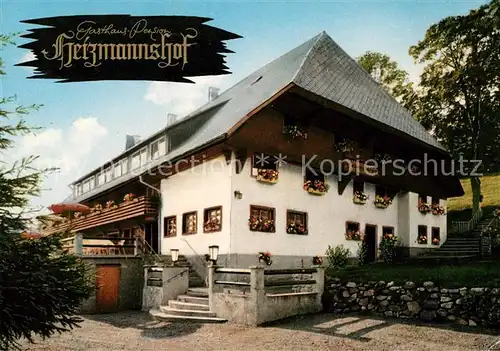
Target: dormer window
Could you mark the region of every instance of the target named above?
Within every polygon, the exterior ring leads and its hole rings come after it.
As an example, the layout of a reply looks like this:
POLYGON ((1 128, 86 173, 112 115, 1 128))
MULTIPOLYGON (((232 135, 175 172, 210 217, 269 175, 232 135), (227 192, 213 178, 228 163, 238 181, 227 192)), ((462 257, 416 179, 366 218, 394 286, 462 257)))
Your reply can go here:
POLYGON ((145 148, 141 150, 140 155, 140 166, 144 166, 148 162, 147 155, 147 148, 145 148))
POLYGON ((150 146, 150 159, 153 160, 157 158, 166 154, 166 141, 165 137, 163 137, 153 142, 150 146))
POLYGON ((120 162, 121 172, 122 175, 126 174, 128 171, 128 158, 125 159, 120 162))
POLYGON ((100 172, 97 177, 96 180, 96 186, 100 186, 104 184, 105 182, 105 176, 104 172, 100 172))
POLYGON ((131 167, 131 170, 134 170, 140 167, 140 153, 138 152, 132 155, 131 167))
POLYGON ((104 173, 105 173, 105 182, 110 182, 112 179, 112 170, 110 166, 108 169, 106 169, 104 173))
POLYGON ((118 163, 114 165, 114 178, 117 178, 121 176, 122 175, 122 171, 120 163, 118 163))

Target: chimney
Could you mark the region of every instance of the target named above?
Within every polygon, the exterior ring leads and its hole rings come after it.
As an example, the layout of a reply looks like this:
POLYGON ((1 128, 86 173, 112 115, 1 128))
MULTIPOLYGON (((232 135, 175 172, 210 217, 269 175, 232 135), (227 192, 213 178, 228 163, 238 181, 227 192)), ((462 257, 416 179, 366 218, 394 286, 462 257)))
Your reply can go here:
POLYGON ((208 100, 211 101, 218 97, 220 89, 212 86, 210 86, 208 90, 208 100))
POLYGON ((168 113, 167 116, 167 126, 169 126, 175 123, 177 119, 177 115, 170 113, 168 113))
POLYGON ((126 143, 125 150, 127 150, 131 148, 135 145, 140 141, 140 136, 136 135, 126 135, 126 143))

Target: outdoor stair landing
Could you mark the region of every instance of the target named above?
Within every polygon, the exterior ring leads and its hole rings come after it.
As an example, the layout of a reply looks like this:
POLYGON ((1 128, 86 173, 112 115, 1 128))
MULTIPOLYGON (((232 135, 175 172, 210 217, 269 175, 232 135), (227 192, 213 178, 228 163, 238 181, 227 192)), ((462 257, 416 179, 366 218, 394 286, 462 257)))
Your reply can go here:
POLYGON ((150 310, 150 315, 159 320, 170 321, 199 322, 200 323, 222 323, 227 321, 221 318, 217 318, 214 312, 209 311, 208 288, 189 288, 185 295, 179 295, 176 300, 170 300, 167 305, 163 305, 158 309, 154 309, 150 310))

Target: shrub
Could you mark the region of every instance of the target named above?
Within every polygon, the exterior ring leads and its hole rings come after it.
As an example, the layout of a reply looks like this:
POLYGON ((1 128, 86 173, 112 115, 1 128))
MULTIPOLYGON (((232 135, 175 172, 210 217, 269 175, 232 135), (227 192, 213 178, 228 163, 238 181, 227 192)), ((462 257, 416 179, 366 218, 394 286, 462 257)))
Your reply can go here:
POLYGON ((397 241, 398 241, 396 236, 384 236, 381 241, 379 247, 383 261, 387 263, 393 263, 396 257, 396 247, 397 241))
POLYGON ((358 244, 358 263, 359 265, 363 265, 366 263, 367 259, 368 252, 367 243, 364 241, 362 241, 362 242, 358 244))
POLYGON ((337 245, 337 246, 333 248, 329 245, 327 250, 326 251, 325 255, 327 258, 329 262, 329 267, 336 268, 342 268, 346 266, 350 255, 350 251, 348 248, 344 248, 343 245, 337 245))

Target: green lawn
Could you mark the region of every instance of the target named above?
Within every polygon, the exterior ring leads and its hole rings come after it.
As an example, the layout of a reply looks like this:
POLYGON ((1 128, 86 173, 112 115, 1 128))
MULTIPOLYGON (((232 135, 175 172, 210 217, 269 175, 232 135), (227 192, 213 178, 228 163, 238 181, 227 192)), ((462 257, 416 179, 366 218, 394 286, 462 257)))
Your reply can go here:
POLYGON ((381 263, 362 266, 350 266, 340 270, 331 269, 327 269, 327 275, 330 277, 337 277, 344 281, 353 281, 357 283, 372 281, 393 281, 397 284, 401 284, 407 281, 412 281, 418 284, 427 281, 432 281, 442 286, 453 288, 468 287, 500 287, 500 262, 474 262, 464 265, 442 265, 438 266, 422 265, 417 263, 413 264, 394 264, 390 265, 381 263))
MULTIPOLYGON (((448 199, 448 214, 449 220, 470 220, 472 213, 472 191, 469 179, 462 179, 461 183, 465 192, 465 195, 461 197, 451 198, 448 199)), ((487 212, 491 211, 495 208, 500 207, 500 174, 493 174, 487 176, 481 177, 481 191, 484 197, 483 202, 483 210, 487 212)))

